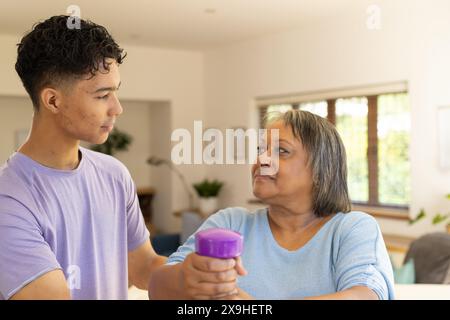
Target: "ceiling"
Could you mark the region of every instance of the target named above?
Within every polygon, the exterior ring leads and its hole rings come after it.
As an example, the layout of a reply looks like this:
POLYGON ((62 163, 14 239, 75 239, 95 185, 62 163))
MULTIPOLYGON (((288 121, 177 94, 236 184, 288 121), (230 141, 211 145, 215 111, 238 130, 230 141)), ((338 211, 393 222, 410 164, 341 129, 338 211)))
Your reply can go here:
POLYGON ((248 39, 299 27, 312 20, 321 19, 348 11, 356 9, 365 15, 364 0, 203 0, 130 0, 126 1, 108 0, 78 0, 74 1, 34 0, 16 0, 14 1, 2 1, 0 5, 0 33, 23 35, 35 22, 57 14, 65 14, 69 5, 76 4, 81 10, 81 17, 103 25, 109 30, 118 41, 133 44, 173 48, 200 50, 241 41, 248 39))

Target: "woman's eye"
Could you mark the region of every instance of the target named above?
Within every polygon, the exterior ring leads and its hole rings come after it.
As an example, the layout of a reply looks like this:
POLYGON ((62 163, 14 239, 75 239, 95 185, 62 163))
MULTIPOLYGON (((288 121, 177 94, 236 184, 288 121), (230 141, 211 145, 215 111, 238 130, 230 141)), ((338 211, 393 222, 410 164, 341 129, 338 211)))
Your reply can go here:
POLYGON ((109 96, 109 94, 96 98, 99 99, 107 99, 109 96))
POLYGON ((278 148, 277 150, 278 154, 288 154, 289 152, 289 151, 283 148, 278 148))

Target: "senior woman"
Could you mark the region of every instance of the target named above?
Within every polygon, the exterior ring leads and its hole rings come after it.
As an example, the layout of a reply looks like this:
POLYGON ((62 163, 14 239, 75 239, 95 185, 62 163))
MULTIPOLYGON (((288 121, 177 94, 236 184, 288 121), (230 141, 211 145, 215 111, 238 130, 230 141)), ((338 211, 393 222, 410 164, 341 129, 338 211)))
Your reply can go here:
POLYGON ((260 150, 257 163, 252 167, 253 194, 268 206, 252 213, 242 208, 230 208, 222 210, 209 217, 199 229, 226 228, 239 232, 244 236, 244 250, 240 259, 223 260, 199 256, 195 252, 193 235, 169 258, 168 263, 157 271, 150 282, 149 296, 158 299, 185 298, 292 299, 393 299, 393 272, 384 242, 378 225, 374 218, 362 212, 351 212, 351 204, 348 193, 345 149, 336 129, 327 120, 306 111, 292 110, 282 114, 271 115, 266 122, 266 129, 279 129, 279 142, 268 146, 267 150, 260 150), (261 175, 262 168, 277 168, 272 175, 261 175))

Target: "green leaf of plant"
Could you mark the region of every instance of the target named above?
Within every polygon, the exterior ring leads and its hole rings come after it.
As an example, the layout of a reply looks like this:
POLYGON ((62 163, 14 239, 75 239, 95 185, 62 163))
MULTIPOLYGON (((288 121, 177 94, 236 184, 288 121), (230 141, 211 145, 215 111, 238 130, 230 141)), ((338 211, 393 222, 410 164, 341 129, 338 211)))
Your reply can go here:
POLYGON ((204 180, 198 183, 194 183, 193 186, 197 193, 199 197, 205 197, 205 198, 218 196, 219 193, 224 183, 217 180, 209 181, 208 179, 204 179, 204 180))
POLYGON ((439 213, 435 215, 432 220, 433 225, 438 224, 446 220, 450 217, 450 215, 443 215, 439 213))
POLYGON ((99 145, 94 145, 91 149, 95 151, 101 152, 110 155, 114 155, 118 151, 126 151, 130 143, 132 143, 133 139, 130 135, 125 132, 121 131, 117 128, 114 128, 112 132, 109 135, 107 140, 103 144, 99 145))
POLYGON ((422 219, 426 216, 426 213, 424 209, 422 208, 417 216, 413 219, 409 221, 410 226, 411 225, 417 222, 422 219))

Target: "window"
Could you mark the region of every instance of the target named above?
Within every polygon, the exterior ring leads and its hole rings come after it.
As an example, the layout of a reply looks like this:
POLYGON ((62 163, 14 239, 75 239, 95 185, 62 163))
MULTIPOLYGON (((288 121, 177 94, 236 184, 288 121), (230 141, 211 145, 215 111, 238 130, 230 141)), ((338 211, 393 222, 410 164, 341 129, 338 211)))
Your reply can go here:
POLYGON ((272 105, 268 106, 267 111, 268 113, 273 112, 284 112, 289 110, 292 109, 292 105, 288 104, 282 104, 280 105, 272 105))
POLYGON ((367 203, 369 199, 368 161, 367 157, 368 143, 367 139, 368 133, 368 102, 366 97, 361 98, 348 98, 336 100, 336 127, 341 137, 346 148, 348 173, 348 186, 351 198, 355 202, 367 203))
POLYGON ((312 113, 314 113, 322 117, 326 118, 328 113, 328 106, 327 101, 319 101, 317 102, 304 102, 299 104, 298 107, 302 110, 308 111, 312 113))
POLYGON ((391 94, 378 96, 377 102, 378 110, 377 114, 378 162, 379 202, 397 205, 407 205, 410 201, 410 174, 409 153, 410 131, 410 120, 409 107, 406 94, 391 94))
POLYGON ((351 199, 354 204, 367 205, 379 207, 408 208, 410 200, 410 168, 409 157, 410 117, 408 101, 408 94, 404 92, 340 97, 325 100, 305 101, 290 103, 270 104, 260 108, 261 119, 266 112, 277 111, 283 112, 290 109, 299 109, 309 111, 327 119, 335 125, 340 134, 346 148, 348 165, 348 183, 351 199))

